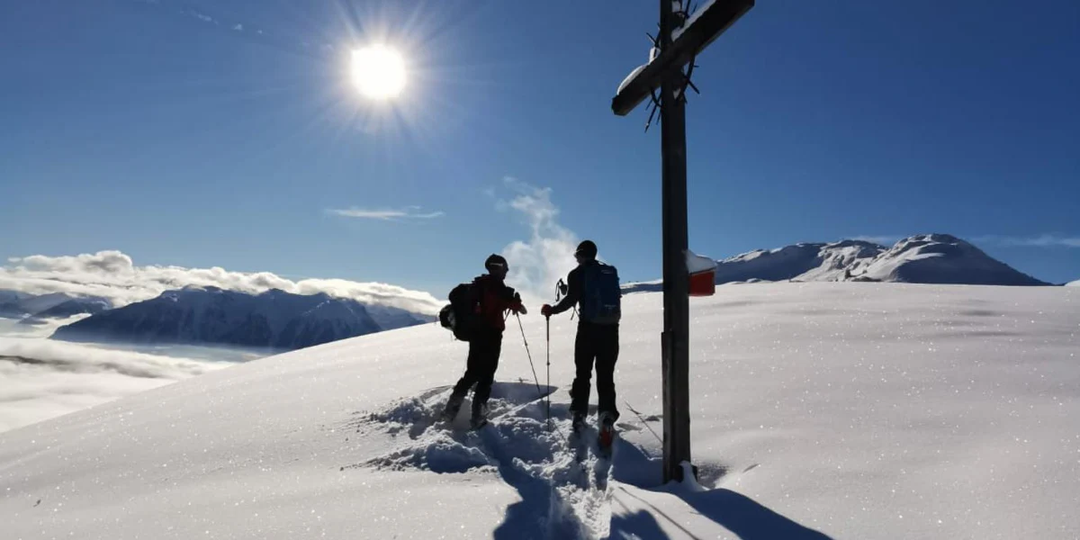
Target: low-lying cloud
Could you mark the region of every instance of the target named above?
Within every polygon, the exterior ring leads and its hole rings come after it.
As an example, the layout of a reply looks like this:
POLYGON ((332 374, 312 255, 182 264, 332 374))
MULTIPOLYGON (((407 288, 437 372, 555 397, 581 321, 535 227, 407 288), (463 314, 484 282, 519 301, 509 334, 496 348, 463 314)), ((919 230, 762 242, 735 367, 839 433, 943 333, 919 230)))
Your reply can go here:
POLYGON ((43 366, 55 371, 80 373, 112 372, 131 377, 158 379, 178 380, 201 374, 213 368, 213 363, 192 359, 100 348, 88 345, 41 339, 25 339, 9 337, 0 337, 0 356, 6 361, 17 364, 43 366))
POLYGON ((116 307, 156 297, 167 290, 189 286, 202 287, 212 286, 224 289, 255 294, 271 289, 277 289, 296 294, 325 293, 336 297, 351 298, 366 304, 384 305, 424 314, 435 314, 442 304, 429 293, 376 282, 361 283, 342 279, 307 279, 293 281, 269 272, 232 272, 219 267, 201 268, 150 265, 138 267, 129 255, 119 251, 103 251, 73 256, 52 256, 38 255, 10 258, 6 266, 0 267, 0 289, 12 289, 34 294, 62 292, 78 296, 99 296, 111 300, 116 307))
POLYGON ((29 338, 0 337, 0 432, 20 427, 171 383, 230 365, 226 362, 216 362, 100 348, 94 346, 29 338))

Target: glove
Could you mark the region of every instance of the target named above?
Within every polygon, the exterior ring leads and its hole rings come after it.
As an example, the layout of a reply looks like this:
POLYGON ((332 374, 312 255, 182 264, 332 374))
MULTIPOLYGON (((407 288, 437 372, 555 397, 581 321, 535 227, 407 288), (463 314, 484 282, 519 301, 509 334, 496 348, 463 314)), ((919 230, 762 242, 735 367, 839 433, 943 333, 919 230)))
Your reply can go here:
POLYGON ((545 317, 550 317, 552 314, 552 308, 549 304, 544 304, 541 309, 541 314, 545 317))
POLYGON ((527 314, 528 312, 524 306, 520 294, 515 292, 513 298, 510 308, 514 313, 519 314, 527 314))

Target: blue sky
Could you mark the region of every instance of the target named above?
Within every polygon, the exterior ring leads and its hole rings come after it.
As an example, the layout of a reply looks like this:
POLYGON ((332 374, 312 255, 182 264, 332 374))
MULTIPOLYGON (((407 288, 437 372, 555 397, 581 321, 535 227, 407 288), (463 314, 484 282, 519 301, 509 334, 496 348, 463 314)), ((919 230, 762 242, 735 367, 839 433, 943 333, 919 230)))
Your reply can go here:
MULTIPOLYGON (((46 0, 0 4, 0 226, 5 230, 0 256, 67 255, 117 248, 138 262, 386 282, 443 294, 452 284, 478 273, 485 255, 531 237, 527 216, 507 202, 524 193, 550 197, 563 231, 594 239, 627 281, 660 277, 659 128, 643 134, 644 108, 623 119, 610 114, 610 99, 623 76, 645 61, 658 7, 649 0, 554 3, 484 1, 374 2, 274 0, 171 1, 111 0, 77 2, 46 0), (363 100, 348 82, 348 50, 375 41, 400 47, 411 71, 406 93, 390 107, 363 100), (334 214, 346 210, 393 210, 422 217, 385 220, 334 214)), ((1043 280, 1062 282, 1080 277, 1080 4, 1050 0, 1022 10, 1005 1, 819 2, 763 1, 699 58, 695 81, 704 95, 690 95, 688 118, 691 248, 716 258, 798 242, 945 232, 974 240, 989 253, 1043 280)))

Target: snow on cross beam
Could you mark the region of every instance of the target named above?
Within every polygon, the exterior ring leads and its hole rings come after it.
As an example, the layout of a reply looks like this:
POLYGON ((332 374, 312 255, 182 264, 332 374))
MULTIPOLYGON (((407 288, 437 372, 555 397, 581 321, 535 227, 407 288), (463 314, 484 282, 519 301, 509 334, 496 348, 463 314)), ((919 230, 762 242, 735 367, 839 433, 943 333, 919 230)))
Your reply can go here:
POLYGON ((682 28, 678 29, 672 34, 673 38, 671 45, 667 47, 652 61, 636 70, 620 87, 612 102, 612 110, 616 115, 625 116, 660 86, 663 76, 671 70, 679 69, 711 43, 755 5, 755 0, 710 0, 693 14, 682 28))

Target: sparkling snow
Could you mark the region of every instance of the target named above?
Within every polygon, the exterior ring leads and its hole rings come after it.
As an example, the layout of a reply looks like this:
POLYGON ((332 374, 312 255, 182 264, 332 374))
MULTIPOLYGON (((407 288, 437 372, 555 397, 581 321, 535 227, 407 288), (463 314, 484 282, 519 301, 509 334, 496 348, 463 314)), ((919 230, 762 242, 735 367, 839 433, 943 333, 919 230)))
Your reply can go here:
MULTIPOLYGON (((718 287, 716 297, 692 301, 692 418, 694 463, 700 468, 700 483, 660 486, 662 411, 659 365, 660 294, 627 294, 618 371, 620 434, 610 471, 591 453, 580 468, 564 442, 575 321, 563 316, 552 321, 551 409, 557 431, 548 431, 539 394, 515 323, 507 330, 490 427, 474 432, 431 424, 463 366, 465 347, 433 324, 323 345, 224 369, 0 435, 0 510, 5 538, 708 538, 742 539, 1073 538, 1080 536, 1080 379, 1080 289, 905 285, 858 283, 785 283, 718 287)), ((545 383, 544 319, 532 316, 523 319, 541 385, 545 383)))

